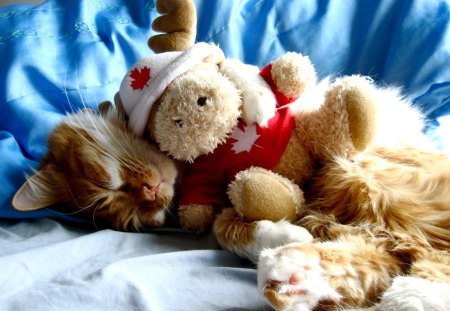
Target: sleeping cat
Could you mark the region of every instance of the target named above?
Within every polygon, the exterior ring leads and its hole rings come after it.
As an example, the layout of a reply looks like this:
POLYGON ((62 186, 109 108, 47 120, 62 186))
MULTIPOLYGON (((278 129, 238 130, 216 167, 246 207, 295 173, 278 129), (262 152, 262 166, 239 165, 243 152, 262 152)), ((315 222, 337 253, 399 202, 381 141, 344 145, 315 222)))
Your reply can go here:
POLYGON ((159 227, 164 224, 167 212, 174 196, 174 187, 178 173, 175 162, 160 152, 158 148, 137 137, 128 129, 122 116, 111 107, 100 114, 88 108, 70 115, 53 130, 48 139, 48 153, 41 161, 41 168, 25 182, 15 195, 12 204, 17 210, 26 211, 41 209, 57 204, 54 208, 59 212, 70 214, 77 214, 90 221, 97 227, 104 227, 124 231, 138 231, 146 228, 159 227))
POLYGON ((304 187, 306 203, 296 225, 286 221, 272 222, 267 220, 247 222, 232 208, 224 209, 215 221, 214 228, 216 236, 223 247, 258 263, 258 287, 263 297, 271 306, 280 311, 339 310, 346 308, 359 308, 372 306, 390 285, 393 278, 398 275, 409 275, 437 281, 450 283, 450 156, 431 149, 428 140, 421 130, 423 126, 421 114, 410 107, 410 103, 402 99, 397 91, 390 89, 380 90, 379 121, 381 125, 374 145, 352 159, 337 159, 331 164, 318 168, 313 181, 304 187), (399 117, 404 122, 399 125, 399 117))

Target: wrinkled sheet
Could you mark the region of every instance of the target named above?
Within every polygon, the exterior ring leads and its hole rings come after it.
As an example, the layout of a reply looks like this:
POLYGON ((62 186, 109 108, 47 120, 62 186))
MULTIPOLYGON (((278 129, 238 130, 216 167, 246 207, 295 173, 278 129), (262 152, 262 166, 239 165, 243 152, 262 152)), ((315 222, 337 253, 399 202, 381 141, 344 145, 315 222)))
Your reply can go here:
MULTIPOLYGON (((49 0, 39 6, 21 5, 0 8, 0 219, 0 292, 0 310, 261 310, 266 307, 256 293, 256 273, 251 265, 220 249, 210 234, 198 236, 173 229, 163 229, 145 233, 121 233, 108 230, 97 231, 76 225, 76 217, 56 214, 49 210, 27 213, 15 212, 11 206, 11 197, 45 153, 48 133, 67 113, 85 106, 96 107, 98 102, 112 99, 126 70, 139 58, 150 53, 145 41, 152 35, 151 22, 157 14, 154 1, 136 0, 49 0)), ((199 17, 197 41, 210 41, 219 44, 228 57, 238 58, 248 63, 262 66, 287 51, 297 51, 310 56, 321 78, 331 74, 368 74, 380 83, 402 86, 406 93, 429 117, 429 134, 441 147, 450 149, 450 5, 448 1, 410 0, 283 0, 255 0, 225 1, 195 0, 199 17)))
POLYGON ((217 244, 211 235, 188 234, 175 229, 145 234, 116 232, 111 230, 94 231, 61 224, 55 220, 45 219, 17 222, 0 222, 0 310, 59 310, 225 310, 262 310, 263 306, 256 289, 256 275, 252 267, 230 253, 217 248, 217 244))

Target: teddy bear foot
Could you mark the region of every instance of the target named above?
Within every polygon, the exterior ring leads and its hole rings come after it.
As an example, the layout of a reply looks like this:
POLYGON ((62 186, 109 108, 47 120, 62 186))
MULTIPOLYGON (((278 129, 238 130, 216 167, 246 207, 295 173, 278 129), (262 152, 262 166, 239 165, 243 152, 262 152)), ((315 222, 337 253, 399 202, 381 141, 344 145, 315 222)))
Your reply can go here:
POLYGON ((286 178, 271 171, 257 167, 251 167, 250 169, 243 171, 236 175, 236 179, 229 185, 228 195, 233 206, 239 215, 248 221, 266 220, 277 221, 284 219, 291 221, 297 220, 299 213, 303 206, 304 202, 303 194, 298 186, 286 178))
POLYGON ((178 216, 180 225, 182 229, 190 231, 194 231, 200 233, 205 231, 211 228, 214 220, 215 214, 214 209, 212 205, 191 204, 189 205, 181 205, 178 211, 178 216))
POLYGON ((327 96, 335 99, 332 100, 341 99, 346 106, 348 117, 348 130, 353 146, 357 152, 364 151, 373 140, 376 134, 377 128, 377 108, 375 100, 374 87, 370 78, 354 75, 338 79, 333 83, 332 87, 327 96))

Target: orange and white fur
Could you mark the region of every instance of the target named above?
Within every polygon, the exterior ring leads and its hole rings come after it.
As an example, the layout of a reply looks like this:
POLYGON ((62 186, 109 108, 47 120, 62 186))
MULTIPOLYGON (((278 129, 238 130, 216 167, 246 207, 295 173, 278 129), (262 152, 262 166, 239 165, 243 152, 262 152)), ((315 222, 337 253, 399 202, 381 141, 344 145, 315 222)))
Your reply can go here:
MULTIPOLYGON (((434 282, 450 282, 450 156, 434 150, 422 132, 423 120, 419 112, 412 108, 409 102, 401 97, 398 90, 391 88, 380 88, 376 90, 379 113, 378 135, 372 146, 352 159, 336 159, 335 163, 321 168, 305 192, 306 206, 297 223, 262 221, 247 222, 237 221, 236 212, 226 208, 215 224, 217 235, 217 228, 228 228, 223 233, 233 237, 232 243, 221 246, 255 262, 258 257, 258 286, 264 299, 277 310, 336 310, 369 307, 377 303, 396 276, 405 275, 428 279, 434 282)), ((321 90, 315 89, 316 94, 305 94, 298 106, 321 101, 313 99, 321 90)), ((444 287, 448 297, 450 286, 444 287)), ((411 308, 403 310, 422 310, 411 308)))
POLYGON ((76 214, 92 222, 94 226, 125 231, 136 231, 162 226, 166 218, 166 214, 174 196, 174 188, 178 172, 173 160, 164 155, 159 149, 133 134, 127 127, 121 115, 112 107, 102 115, 89 109, 83 109, 76 113, 68 115, 51 133, 48 140, 48 153, 41 161, 41 168, 25 182, 13 198, 13 205, 17 210, 28 211, 49 207, 56 212, 68 214, 76 214))

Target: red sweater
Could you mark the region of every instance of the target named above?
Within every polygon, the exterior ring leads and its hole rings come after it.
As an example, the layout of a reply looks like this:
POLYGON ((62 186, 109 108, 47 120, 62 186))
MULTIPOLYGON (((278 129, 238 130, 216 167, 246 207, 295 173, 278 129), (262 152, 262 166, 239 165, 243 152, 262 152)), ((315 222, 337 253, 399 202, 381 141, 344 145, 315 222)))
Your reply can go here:
POLYGON ((271 65, 267 65, 260 74, 272 88, 277 100, 277 109, 276 114, 268 123, 268 127, 261 127, 255 123, 248 125, 241 119, 228 139, 217 147, 212 153, 198 157, 188 168, 182 184, 180 201, 180 205, 195 204, 213 204, 221 207, 230 206, 226 193, 229 183, 233 181, 237 173, 252 166, 256 166, 271 170, 278 163, 286 148, 295 124, 294 117, 287 105, 297 98, 287 98, 276 90, 270 73, 271 65))

